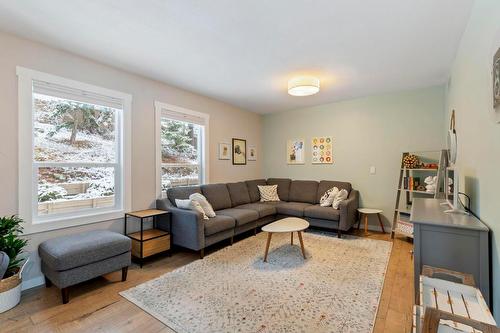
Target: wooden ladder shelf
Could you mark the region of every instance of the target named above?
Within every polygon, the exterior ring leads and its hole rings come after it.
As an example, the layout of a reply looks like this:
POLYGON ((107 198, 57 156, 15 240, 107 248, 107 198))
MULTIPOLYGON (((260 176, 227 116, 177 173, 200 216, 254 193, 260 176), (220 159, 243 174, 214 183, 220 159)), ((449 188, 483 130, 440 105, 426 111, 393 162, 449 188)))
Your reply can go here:
POLYGON ((408 237, 413 238, 413 226, 410 221, 410 217, 412 200, 415 197, 444 198, 444 179, 445 171, 448 161, 448 157, 446 149, 439 151, 403 152, 402 154, 395 208, 394 212, 391 237, 394 238, 395 234, 400 234, 408 237), (425 186, 424 179, 428 176, 437 176, 436 192, 430 192, 423 189, 417 189, 416 186, 412 188, 409 183, 409 180, 419 179, 419 185, 425 186), (403 163, 403 159, 409 155, 413 155, 417 157, 422 164, 437 164, 437 168, 431 168, 420 165, 414 168, 406 168, 403 163), (404 205, 401 204, 402 198, 403 193, 405 198, 404 205), (405 177, 407 181, 405 187, 405 177))

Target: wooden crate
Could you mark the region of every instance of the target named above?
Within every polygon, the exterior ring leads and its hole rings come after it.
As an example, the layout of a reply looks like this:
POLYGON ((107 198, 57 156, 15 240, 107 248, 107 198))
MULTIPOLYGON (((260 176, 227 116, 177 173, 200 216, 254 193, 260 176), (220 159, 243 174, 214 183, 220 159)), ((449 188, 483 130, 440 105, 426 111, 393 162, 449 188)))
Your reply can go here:
POLYGON ((466 285, 473 287, 475 287, 474 276, 471 274, 459 272, 446 269, 434 267, 426 265, 423 265, 421 274, 426 277, 435 278, 448 281, 466 285))
MULTIPOLYGON (((426 307, 429 307, 444 311, 449 313, 492 325, 497 325, 481 293, 477 288, 470 286, 433 278, 420 275, 420 301, 421 309, 416 309, 416 317, 415 324, 419 324, 419 316, 421 319, 426 307)), ((440 324, 447 327, 445 331, 454 332, 465 332, 478 333, 472 327, 450 320, 442 320, 440 324)))
POLYGON ((140 238, 140 232, 133 233, 128 235, 132 240, 132 255, 139 258, 143 258, 148 257, 155 254, 166 251, 170 249, 170 234, 164 231, 156 229, 150 229, 143 232, 143 253, 142 257, 141 257, 140 252, 141 245, 140 238))

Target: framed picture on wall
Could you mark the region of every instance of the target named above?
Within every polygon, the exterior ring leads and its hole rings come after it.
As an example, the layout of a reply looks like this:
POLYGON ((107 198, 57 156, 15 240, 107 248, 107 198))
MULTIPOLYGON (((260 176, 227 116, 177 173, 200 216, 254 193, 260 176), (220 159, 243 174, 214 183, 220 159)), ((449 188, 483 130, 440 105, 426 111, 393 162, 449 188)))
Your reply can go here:
POLYGON ((246 165, 247 159, 246 142, 247 141, 243 139, 233 138, 232 141, 232 164, 235 165, 246 165))
POLYGON ((287 160, 287 164, 304 164, 305 162, 304 158, 305 158, 304 148, 305 144, 303 139, 291 139, 287 141, 286 156, 287 160))
POLYGON ((256 161, 257 159, 257 151, 255 146, 249 146, 248 149, 248 158, 246 158, 250 161, 256 161))
POLYGON ((322 136, 320 137, 313 137, 311 141, 311 145, 312 163, 315 164, 333 164, 333 138, 330 136, 322 136))
POLYGON ((228 143, 219 143, 219 160, 228 160, 230 159, 231 145, 228 143))

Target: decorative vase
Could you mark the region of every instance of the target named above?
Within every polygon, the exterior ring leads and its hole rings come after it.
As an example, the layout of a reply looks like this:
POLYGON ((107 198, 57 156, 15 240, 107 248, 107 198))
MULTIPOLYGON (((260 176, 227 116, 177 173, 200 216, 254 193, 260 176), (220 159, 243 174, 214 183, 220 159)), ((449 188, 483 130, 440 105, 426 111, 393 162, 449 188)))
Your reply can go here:
POLYGON ((22 277, 22 273, 25 267, 29 260, 28 258, 17 272, 17 273, 10 277, 0 280, 0 313, 7 311, 16 306, 20 301, 21 293, 22 277))

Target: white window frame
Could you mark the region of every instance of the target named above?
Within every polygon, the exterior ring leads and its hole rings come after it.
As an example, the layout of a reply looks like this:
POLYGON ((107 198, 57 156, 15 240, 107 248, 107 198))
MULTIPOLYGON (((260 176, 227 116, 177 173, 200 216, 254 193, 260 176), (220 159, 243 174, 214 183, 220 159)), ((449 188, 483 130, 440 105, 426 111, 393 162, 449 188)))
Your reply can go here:
MULTIPOLYGON (((76 226, 122 218, 125 211, 130 211, 131 203, 131 111, 132 96, 125 93, 33 70, 18 66, 16 70, 18 78, 18 101, 19 115, 18 126, 19 154, 18 158, 19 164, 18 197, 19 215, 24 221, 24 233, 28 234, 76 226), (122 111, 117 123, 121 126, 117 137, 118 149, 115 163, 122 167, 115 168, 120 175, 115 175, 115 206, 107 208, 98 208, 39 217, 34 210, 38 201, 37 181, 38 176, 35 172, 35 163, 33 159, 33 147, 34 143, 33 128, 33 81, 42 81, 118 99, 122 101, 122 111)), ((58 166, 66 166, 63 162, 58 166)))
POLYGON ((201 166, 200 173, 201 171, 201 183, 204 184, 209 183, 209 121, 210 117, 208 114, 192 110, 178 106, 157 101, 155 101, 155 123, 156 161, 156 198, 163 198, 161 182, 162 170, 161 163, 162 165, 161 146, 161 121, 164 111, 171 111, 186 115, 186 117, 192 116, 202 118, 204 119, 203 133, 202 137, 201 166))

